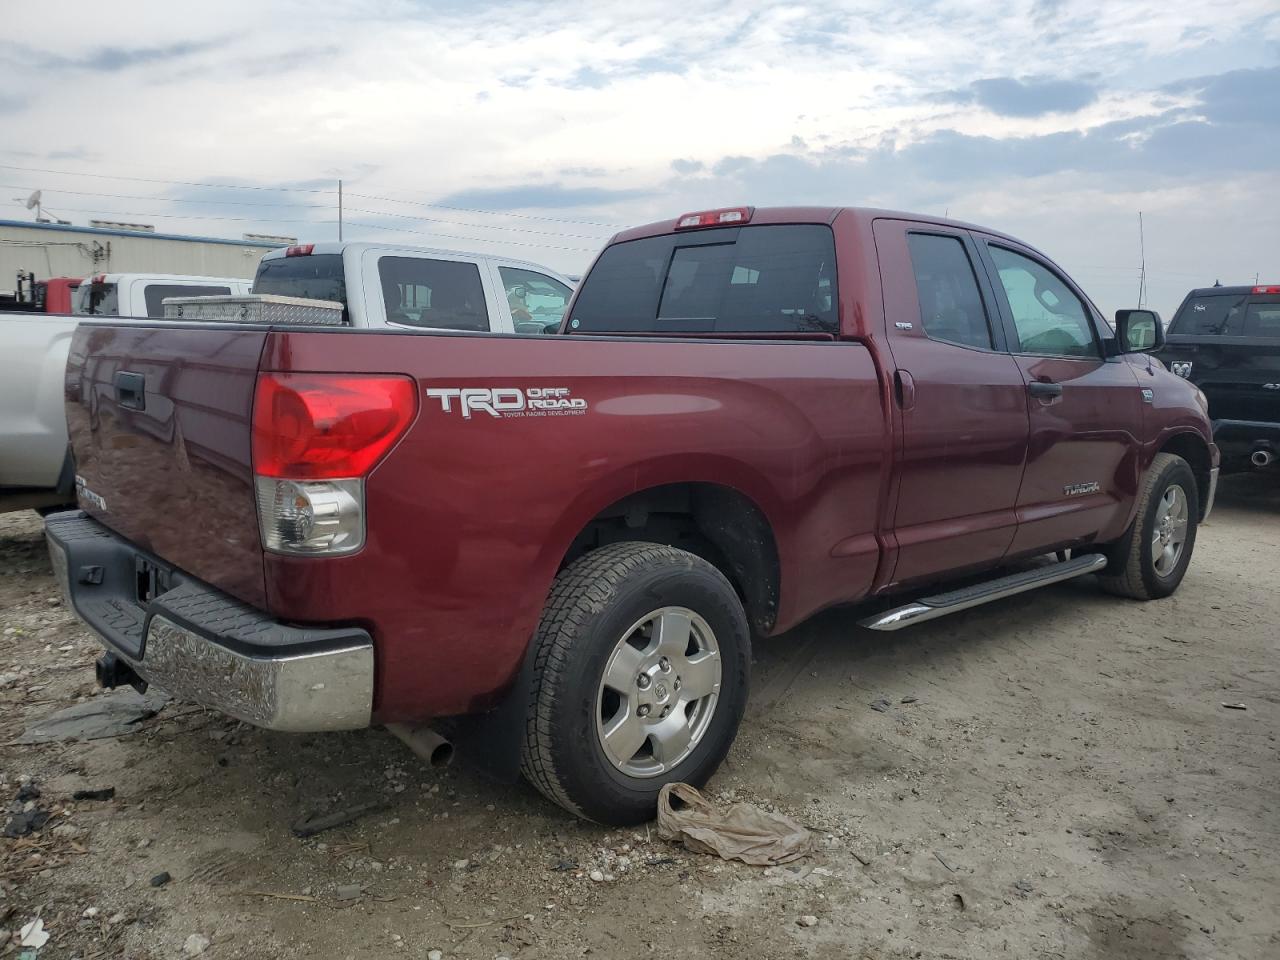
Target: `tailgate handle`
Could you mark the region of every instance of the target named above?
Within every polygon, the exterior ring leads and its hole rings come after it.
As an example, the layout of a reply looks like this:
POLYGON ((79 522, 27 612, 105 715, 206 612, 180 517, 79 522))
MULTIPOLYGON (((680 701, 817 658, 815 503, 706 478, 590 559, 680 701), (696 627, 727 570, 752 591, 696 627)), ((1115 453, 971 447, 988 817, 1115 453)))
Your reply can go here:
POLYGON ((132 409, 145 410, 145 375, 124 371, 115 373, 114 382, 116 400, 120 406, 132 409))

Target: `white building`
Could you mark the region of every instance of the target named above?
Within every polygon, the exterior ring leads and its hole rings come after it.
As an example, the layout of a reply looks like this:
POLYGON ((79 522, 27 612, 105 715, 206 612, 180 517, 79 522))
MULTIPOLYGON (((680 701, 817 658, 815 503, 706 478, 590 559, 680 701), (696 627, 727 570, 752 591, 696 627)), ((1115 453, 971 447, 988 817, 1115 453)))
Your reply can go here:
POLYGON ((18 270, 33 272, 38 280, 53 277, 84 277, 102 273, 153 273, 253 279, 259 259, 268 251, 286 243, 266 240, 233 240, 165 234, 126 229, 0 220, 0 290, 13 287, 18 270))

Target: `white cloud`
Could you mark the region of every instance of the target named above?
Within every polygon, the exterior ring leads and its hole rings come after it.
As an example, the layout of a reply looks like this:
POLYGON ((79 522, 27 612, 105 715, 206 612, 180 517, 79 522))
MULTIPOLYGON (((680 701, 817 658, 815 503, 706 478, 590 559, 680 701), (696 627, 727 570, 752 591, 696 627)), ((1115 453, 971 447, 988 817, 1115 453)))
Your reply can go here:
MULTIPOLYGON (((1280 39, 1274 0, 1133 0, 1101 3, 873 2, 777 4, 765 0, 599 3, 448 4, 362 0, 341 4, 231 0, 205 6, 136 0, 111 4, 110 15, 88 14, 80 2, 25 3, 6 12, 9 35, 34 40, 0 57, 8 75, 6 129, 24 134, 0 145, 0 163, 196 182, 215 178, 264 185, 344 178, 350 192, 426 200, 492 188, 542 185, 597 188, 594 202, 557 209, 525 207, 525 214, 628 224, 723 198, 748 182, 730 175, 677 176, 670 163, 684 157, 712 166, 725 157, 803 156, 812 161, 893 144, 900 150, 949 130, 1002 141, 1092 130, 1194 101, 1194 91, 1162 92, 1168 80, 1200 75, 1201 52, 1218 64, 1236 49, 1235 66, 1265 66, 1257 44, 1280 39), (1004 117, 973 103, 943 103, 938 97, 986 78, 1030 76, 1094 85, 1098 98, 1077 112, 1004 117)), ((1026 225, 1050 252, 1090 245, 1089 210, 1103 216, 1148 200, 1130 181, 1100 169, 978 189, 971 177, 898 178, 883 164, 875 182, 850 182, 848 194, 823 199, 949 206, 996 226, 1026 225), (1050 183, 1058 205, 1001 203, 1001 197, 1026 197, 1050 183)), ((196 206, 104 197, 58 197, 56 190, 174 197, 167 186, 0 170, 3 183, 42 188, 72 209, 96 208, 178 229, 233 235, 248 229, 308 231, 280 220, 332 218, 324 209, 196 206), (176 217, 191 214, 277 218, 275 223, 176 217)), ((414 242, 507 249, 566 268, 581 268, 605 228, 523 220, 520 227, 549 234, 494 231, 495 218, 356 199, 348 207, 455 221, 445 225, 390 218, 386 224, 441 235, 386 234, 414 242)), ((1151 185, 1157 198, 1176 197, 1177 222, 1212 218, 1226 196, 1275 187, 1263 173, 1222 178, 1208 171, 1151 185)), ((1223 222, 1211 238, 1169 233, 1194 248, 1247 260, 1240 230, 1223 222)), ((332 204, 326 195, 252 195, 244 201, 332 204)), ((773 192, 810 200, 811 183, 782 183, 773 192)), ((1276 224, 1276 216, 1254 209, 1251 217, 1276 224)))

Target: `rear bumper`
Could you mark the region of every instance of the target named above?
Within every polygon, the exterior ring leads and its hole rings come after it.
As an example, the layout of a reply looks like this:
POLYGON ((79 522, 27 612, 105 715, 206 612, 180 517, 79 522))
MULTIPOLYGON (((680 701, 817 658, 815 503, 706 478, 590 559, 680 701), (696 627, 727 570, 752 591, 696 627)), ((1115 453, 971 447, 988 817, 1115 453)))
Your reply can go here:
POLYGON ((191 700, 263 728, 295 732, 358 729, 370 725, 374 690, 374 651, 368 632, 358 628, 304 628, 284 624, 172 568, 124 540, 79 510, 48 516, 45 530, 53 569, 69 605, 109 650, 127 662, 139 676, 181 699, 191 700))
POLYGON ((1267 449, 1280 457, 1280 423, 1269 421, 1255 421, 1223 419, 1213 421, 1213 435, 1224 459, 1236 459, 1247 458, 1255 449, 1267 449))

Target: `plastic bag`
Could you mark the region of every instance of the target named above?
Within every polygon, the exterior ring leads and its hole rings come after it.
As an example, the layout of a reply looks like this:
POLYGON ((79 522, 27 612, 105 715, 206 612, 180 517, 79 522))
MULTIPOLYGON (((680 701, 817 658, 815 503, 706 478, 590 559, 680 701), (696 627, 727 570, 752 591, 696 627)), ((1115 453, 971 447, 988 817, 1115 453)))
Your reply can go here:
POLYGON ((727 860, 736 859, 751 865, 769 866, 793 861, 809 853, 812 846, 812 833, 796 820, 781 814, 767 812, 747 803, 735 803, 724 809, 715 808, 696 788, 684 783, 672 783, 664 786, 659 795, 657 816, 658 834, 664 839, 681 842, 687 850, 697 853, 711 853, 727 860), (673 795, 686 805, 678 809, 671 804, 673 795))

